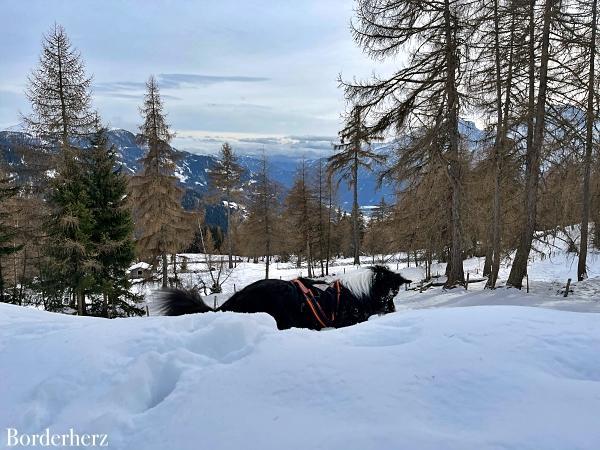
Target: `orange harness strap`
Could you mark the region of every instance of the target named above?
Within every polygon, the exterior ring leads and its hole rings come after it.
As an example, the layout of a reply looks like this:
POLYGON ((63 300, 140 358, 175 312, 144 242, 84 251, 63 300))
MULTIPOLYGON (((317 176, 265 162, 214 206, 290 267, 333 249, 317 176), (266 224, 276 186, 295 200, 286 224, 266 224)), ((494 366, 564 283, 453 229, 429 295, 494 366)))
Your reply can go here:
POLYGON ((306 287, 299 279, 294 279, 290 281, 298 286, 303 294, 310 309, 313 315, 322 328, 327 328, 326 321, 330 321, 332 326, 335 320, 335 312, 339 309, 341 290, 339 280, 336 280, 335 284, 337 292, 337 301, 336 310, 332 311, 331 318, 329 320, 318 301, 316 300, 314 295, 311 290, 306 287), (318 307, 319 313, 317 310, 318 307), (320 311, 321 317, 319 314, 320 311))

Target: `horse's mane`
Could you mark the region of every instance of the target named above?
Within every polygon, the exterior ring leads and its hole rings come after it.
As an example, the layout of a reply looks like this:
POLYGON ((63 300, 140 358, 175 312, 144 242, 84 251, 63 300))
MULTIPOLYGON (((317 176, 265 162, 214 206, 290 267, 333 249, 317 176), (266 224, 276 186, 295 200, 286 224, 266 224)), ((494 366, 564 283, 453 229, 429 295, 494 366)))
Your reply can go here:
POLYGON ((374 278, 374 271, 372 267, 369 267, 365 269, 360 269, 346 274, 339 278, 340 283, 350 291, 355 297, 360 298, 369 297, 371 294, 374 278))

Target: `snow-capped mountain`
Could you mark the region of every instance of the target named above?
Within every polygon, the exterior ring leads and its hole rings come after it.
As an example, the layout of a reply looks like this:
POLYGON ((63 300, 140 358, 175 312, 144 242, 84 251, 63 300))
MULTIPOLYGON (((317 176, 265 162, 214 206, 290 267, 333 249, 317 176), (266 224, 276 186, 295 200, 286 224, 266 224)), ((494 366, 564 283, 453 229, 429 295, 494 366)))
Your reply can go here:
MULTIPOLYGON (((186 190, 185 205, 191 207, 195 203, 193 199, 204 196, 208 191, 208 173, 215 163, 216 159, 211 155, 196 154, 185 151, 177 151, 179 157, 175 174, 186 190)), ((108 140, 117 150, 119 163, 126 174, 135 174, 140 168, 140 159, 146 150, 139 144, 134 133, 121 129, 108 130, 108 140)), ((383 196, 389 202, 393 197, 393 187, 388 185, 377 188, 377 174, 362 169, 359 175, 359 205, 365 206, 378 204, 383 196)), ((299 166, 297 154, 290 154, 289 157, 279 155, 268 163, 269 172, 272 179, 285 189, 289 189, 292 185, 294 178, 299 166)), ((0 158, 4 159, 10 166, 16 169, 26 163, 19 154, 18 147, 30 139, 26 134, 20 132, 6 131, 0 131, 0 158)), ((242 155, 239 159, 245 171, 241 181, 247 186, 253 183, 262 164, 260 158, 242 155)), ((345 182, 341 182, 338 194, 338 201, 344 209, 350 209, 352 201, 352 195, 345 182)), ((310 173, 314 172, 319 162, 318 158, 305 161, 310 173)))

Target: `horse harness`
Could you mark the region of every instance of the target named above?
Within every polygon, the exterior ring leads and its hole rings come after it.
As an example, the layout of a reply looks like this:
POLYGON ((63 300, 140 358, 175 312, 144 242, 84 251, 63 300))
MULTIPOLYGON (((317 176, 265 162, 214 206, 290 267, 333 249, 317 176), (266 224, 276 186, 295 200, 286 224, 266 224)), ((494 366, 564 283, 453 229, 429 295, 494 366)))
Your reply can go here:
POLYGON ((307 305, 311 314, 320 328, 334 327, 335 323, 335 316, 339 308, 340 304, 341 288, 339 280, 337 280, 330 285, 330 287, 335 287, 336 291, 336 307, 331 312, 329 316, 326 313, 318 299, 310 288, 309 288, 297 278, 290 281, 297 286, 304 296, 307 305))

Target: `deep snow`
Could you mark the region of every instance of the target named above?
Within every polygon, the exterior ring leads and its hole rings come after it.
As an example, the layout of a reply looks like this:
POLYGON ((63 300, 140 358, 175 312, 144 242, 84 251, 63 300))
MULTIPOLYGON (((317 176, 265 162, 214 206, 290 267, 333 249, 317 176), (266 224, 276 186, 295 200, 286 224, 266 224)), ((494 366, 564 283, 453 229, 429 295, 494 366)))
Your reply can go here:
MULTIPOLYGON (((457 290, 401 291, 396 299, 397 312, 345 329, 320 331, 300 330, 278 331, 271 316, 216 313, 178 317, 150 317, 108 320, 60 315, 0 303, 0 449, 6 446, 6 427, 16 428, 20 433, 68 433, 108 434, 111 450, 219 450, 223 449, 292 450, 330 449, 483 450, 487 449, 574 450, 600 450, 600 313, 600 276, 600 257, 596 251, 589 255, 589 279, 573 285, 573 293, 566 298, 559 294, 568 277, 575 278, 576 262, 560 243, 538 243, 529 268, 531 293, 502 288, 489 293, 480 282, 457 290)), ((231 275, 218 302, 246 284, 263 277, 263 264, 241 263, 231 275)), ((289 279, 307 271, 282 263, 271 265, 271 277, 289 279)), ((477 278, 483 266, 483 258, 465 260, 465 269, 477 278)), ((398 264, 404 276, 418 281, 424 269, 398 264)), ((338 274, 354 270, 347 260, 332 266, 332 272, 338 274)), ((189 270, 202 270, 202 264, 190 258, 189 270)), ((509 264, 501 267, 500 284, 507 278, 509 264)), ((189 283, 200 274, 181 274, 189 283)), ((137 290, 148 292, 153 285, 137 285, 137 290)), ((436 265, 433 271, 443 273, 443 265, 436 265)))
MULTIPOLYGON (((600 315, 515 306, 484 306, 401 311, 345 329, 317 332, 305 330, 278 331, 270 316, 211 313, 203 315, 108 320, 67 316, 0 304, 0 429, 6 444, 5 427, 17 428, 20 433, 38 433, 49 427, 51 432, 108 433, 110 448, 127 450, 268 449, 433 449, 600 449, 599 413, 600 409, 600 315)), ((509 302, 526 294, 501 290, 495 296, 509 302)), ((482 300, 489 295, 463 292, 452 296, 482 300)), ((402 307, 402 294, 396 301, 402 307)))

